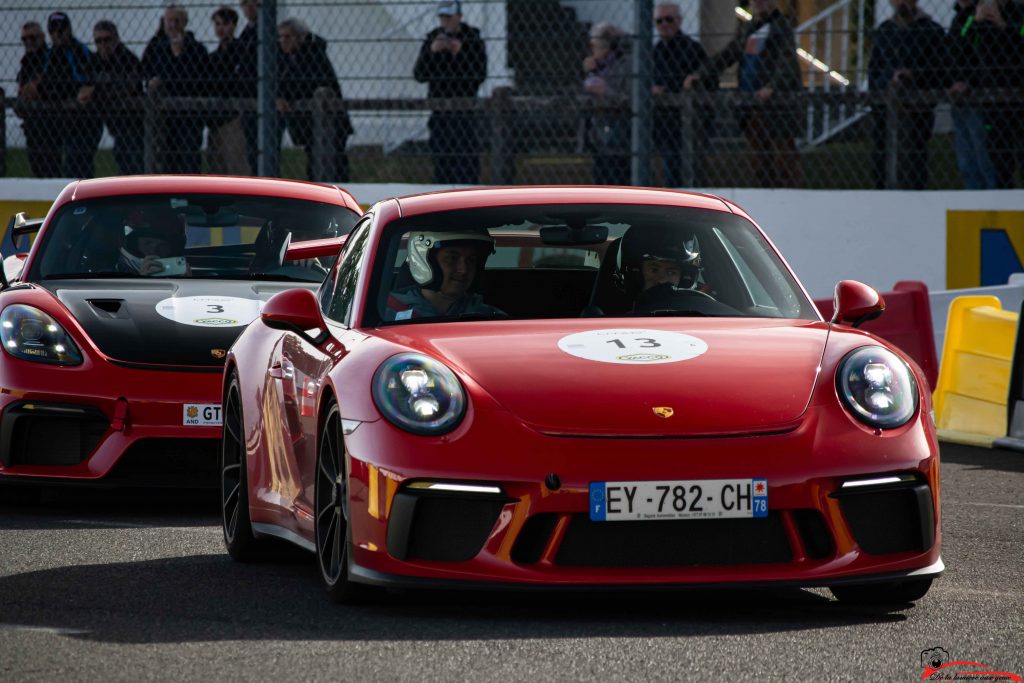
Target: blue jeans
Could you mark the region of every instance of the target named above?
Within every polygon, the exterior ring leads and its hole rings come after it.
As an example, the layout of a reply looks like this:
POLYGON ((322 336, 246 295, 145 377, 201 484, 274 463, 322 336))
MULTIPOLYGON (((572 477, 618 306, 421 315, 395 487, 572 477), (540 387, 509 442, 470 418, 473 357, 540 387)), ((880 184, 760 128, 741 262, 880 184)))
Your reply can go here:
POLYGON ((994 167, 987 148, 987 135, 983 119, 975 108, 963 106, 953 106, 952 113, 955 135, 955 151, 958 165, 966 189, 995 189, 997 185, 994 167))

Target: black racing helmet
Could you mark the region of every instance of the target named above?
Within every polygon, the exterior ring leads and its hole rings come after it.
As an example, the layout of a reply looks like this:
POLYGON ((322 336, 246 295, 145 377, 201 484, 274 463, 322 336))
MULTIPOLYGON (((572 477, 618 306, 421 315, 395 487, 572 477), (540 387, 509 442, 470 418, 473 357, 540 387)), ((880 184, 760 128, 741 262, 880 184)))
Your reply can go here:
POLYGON ((657 228, 630 227, 621 239, 616 263, 615 280, 619 287, 634 299, 643 290, 643 277, 641 271, 644 261, 653 260, 675 263, 681 270, 680 287, 688 288, 693 286, 698 277, 700 269, 700 257, 698 244, 695 236, 685 231, 657 228))
POLYGON ((127 251, 138 257, 145 256, 139 251, 138 240, 143 237, 152 237, 160 239, 168 243, 170 247, 170 253, 174 255, 184 254, 186 242, 186 233, 183 221, 177 214, 160 211, 143 211, 134 213, 128 218, 124 246, 127 251))

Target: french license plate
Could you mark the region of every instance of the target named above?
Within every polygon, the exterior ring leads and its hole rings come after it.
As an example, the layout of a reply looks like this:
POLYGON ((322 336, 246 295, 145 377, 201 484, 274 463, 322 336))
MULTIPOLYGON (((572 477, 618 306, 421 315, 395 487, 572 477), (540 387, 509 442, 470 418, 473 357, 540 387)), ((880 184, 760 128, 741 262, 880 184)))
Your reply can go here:
POLYGON ((222 422, 221 409, 221 404, 183 404, 183 426, 221 426, 222 422))
POLYGON ((768 515, 768 487, 766 479, 722 479, 718 480, 687 480, 614 482, 591 482, 589 490, 589 516, 592 521, 625 521, 687 519, 762 518, 768 515))

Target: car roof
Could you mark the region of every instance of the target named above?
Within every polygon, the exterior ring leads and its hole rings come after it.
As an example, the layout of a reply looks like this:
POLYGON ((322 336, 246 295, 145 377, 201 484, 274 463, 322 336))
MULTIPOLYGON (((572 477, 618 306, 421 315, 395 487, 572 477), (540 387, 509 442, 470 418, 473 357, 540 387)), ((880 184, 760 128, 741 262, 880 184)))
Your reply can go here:
POLYGON ((146 194, 202 193, 209 194, 252 194, 337 204, 341 203, 361 215, 362 210, 352 196, 343 189, 333 186, 300 181, 264 178, 199 175, 143 175, 92 179, 75 182, 66 187, 59 198, 57 203, 125 195, 146 194))
POLYGON ((397 198, 402 217, 445 211, 465 209, 536 204, 631 204, 658 205, 708 209, 732 213, 730 205, 720 198, 710 195, 662 189, 596 186, 525 186, 441 191, 397 198))

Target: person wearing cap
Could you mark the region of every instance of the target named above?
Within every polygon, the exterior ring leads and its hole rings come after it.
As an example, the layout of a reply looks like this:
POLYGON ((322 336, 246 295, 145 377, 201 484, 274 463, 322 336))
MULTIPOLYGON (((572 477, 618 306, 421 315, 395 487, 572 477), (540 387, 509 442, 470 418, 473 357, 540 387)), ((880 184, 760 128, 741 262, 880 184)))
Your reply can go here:
POLYGON ((46 25, 52 42, 38 87, 40 98, 51 105, 47 115, 50 143, 57 154, 63 158, 60 169, 61 176, 72 178, 91 178, 94 174, 94 158, 102 132, 102 122, 88 102, 78 99, 92 84, 93 55, 89 49, 74 37, 70 19, 65 12, 52 12, 46 25))
MULTIPOLYGON (((487 77, 487 59, 485 46, 478 29, 462 22, 462 4, 457 0, 439 2, 437 10, 440 25, 428 33, 422 45, 413 70, 415 81, 428 84, 428 97, 432 99, 475 98, 479 87, 487 77)), ((469 107, 465 109, 432 111, 428 122, 433 168, 433 181, 439 184, 475 184, 479 182, 480 166, 480 150, 475 113, 469 107)))
POLYGON ((403 286, 391 292, 385 305, 385 321, 397 321, 428 317, 476 315, 500 317, 506 316, 502 310, 483 302, 483 296, 474 290, 484 269, 487 258, 494 250, 494 241, 485 229, 453 232, 413 232, 408 235, 407 258, 399 277, 411 278, 415 284, 403 286))
POLYGON ((16 80, 18 88, 17 92, 18 102, 15 107, 15 112, 23 121, 22 126, 25 137, 28 160, 32 174, 36 177, 57 177, 60 171, 60 157, 48 135, 48 121, 42 113, 33 108, 19 105, 40 101, 39 86, 46 62, 49 58, 49 50, 42 27, 38 22, 31 21, 24 24, 21 29, 21 40, 24 50, 16 80))
MULTIPOLYGON (((159 30, 147 44, 142 57, 143 73, 151 93, 158 91, 163 97, 200 97, 205 94, 210 75, 207 50, 187 28, 189 15, 183 6, 170 5, 165 8, 159 30)), ((200 173, 204 123, 202 112, 169 113, 163 115, 157 142, 159 171, 166 173, 200 173)))

